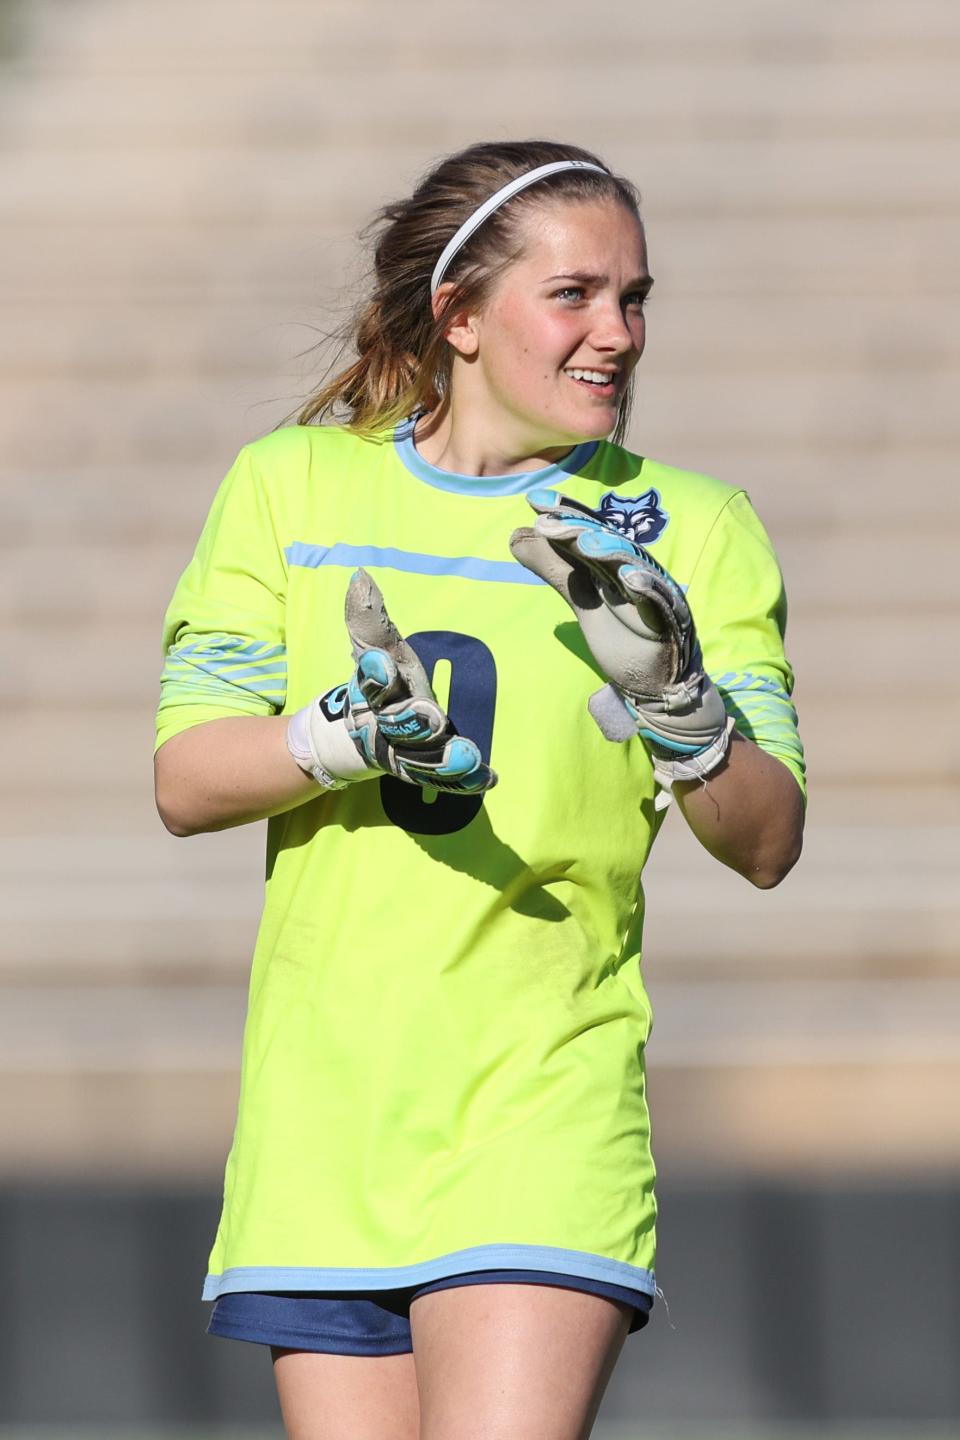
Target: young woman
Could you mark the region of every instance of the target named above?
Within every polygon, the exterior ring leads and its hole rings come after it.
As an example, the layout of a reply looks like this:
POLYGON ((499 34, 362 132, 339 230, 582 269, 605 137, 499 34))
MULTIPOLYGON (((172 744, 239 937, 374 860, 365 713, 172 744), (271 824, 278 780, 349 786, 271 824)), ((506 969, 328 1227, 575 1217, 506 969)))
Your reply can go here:
POLYGON ((371 293, 354 328, 356 358, 287 426, 245 448, 224 483, 169 609, 156 767, 158 810, 176 836, 269 818, 266 904, 252 974, 239 1115, 207 1286, 213 1333, 272 1345, 283 1415, 292 1440, 572 1439, 587 1435, 625 1335, 643 1326, 653 1298, 655 1200, 642 1056, 651 1018, 640 974, 641 872, 669 799, 710 853, 761 888, 778 883, 801 848, 803 768, 783 647, 784 595, 773 551, 742 490, 634 455, 604 437, 622 435, 651 282, 635 189, 578 147, 536 142, 477 145, 440 163, 408 199, 382 212, 371 293))

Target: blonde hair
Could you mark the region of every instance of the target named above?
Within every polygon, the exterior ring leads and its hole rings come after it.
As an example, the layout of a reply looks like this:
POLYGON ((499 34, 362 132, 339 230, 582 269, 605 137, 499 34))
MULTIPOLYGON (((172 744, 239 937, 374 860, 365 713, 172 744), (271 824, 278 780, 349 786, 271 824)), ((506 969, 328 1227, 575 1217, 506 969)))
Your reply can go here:
MULTIPOLYGON (((332 336, 336 349, 327 373, 334 372, 306 402, 296 416, 298 423, 335 422, 366 438, 381 433, 415 412, 441 411, 449 385, 451 356, 444 332, 451 308, 481 309, 498 277, 522 252, 518 220, 524 209, 548 197, 580 202, 602 199, 615 200, 639 219, 639 193, 630 182, 607 171, 569 170, 546 177, 510 200, 486 220, 454 258, 444 278, 454 286, 435 318, 432 310, 430 281, 437 259, 458 228, 495 190, 535 168, 558 160, 575 160, 603 166, 602 160, 578 147, 547 141, 478 143, 441 161, 422 179, 410 198, 386 205, 363 234, 373 242, 371 290, 345 325, 332 336), (352 351, 357 358, 340 369, 344 354, 352 351)), ((622 400, 614 437, 620 439, 626 426, 630 398, 629 387, 622 400)))

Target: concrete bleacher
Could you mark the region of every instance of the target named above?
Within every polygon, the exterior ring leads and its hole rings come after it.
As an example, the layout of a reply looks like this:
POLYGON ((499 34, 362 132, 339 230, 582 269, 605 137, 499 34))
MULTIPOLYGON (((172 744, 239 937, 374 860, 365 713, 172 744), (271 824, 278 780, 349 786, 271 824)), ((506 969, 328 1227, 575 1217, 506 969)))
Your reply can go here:
POLYGON ((656 283, 632 440, 643 452, 745 483, 776 541, 791 594, 790 648, 812 779, 808 854, 783 888, 761 895, 701 853, 673 816, 651 861, 647 973, 658 1017, 650 1057, 660 1159, 675 1171, 732 1167, 766 1173, 954 1169, 960 1160, 959 739, 952 639, 960 607, 956 282, 960 219, 960 8, 946 0, 701 4, 607 7, 604 25, 584 25, 582 7, 442 6, 414 0, 398 15, 383 0, 137 5, 130 0, 31 0, 0 72, 0 697, 0 917, 0 1155, 7 1174, 216 1177, 230 1136, 247 965, 257 922, 263 827, 174 842, 153 812, 150 759, 162 613, 218 481, 241 445, 287 416, 311 382, 308 350, 355 261, 354 231, 436 156, 480 136, 555 135, 594 147, 642 187, 656 283))

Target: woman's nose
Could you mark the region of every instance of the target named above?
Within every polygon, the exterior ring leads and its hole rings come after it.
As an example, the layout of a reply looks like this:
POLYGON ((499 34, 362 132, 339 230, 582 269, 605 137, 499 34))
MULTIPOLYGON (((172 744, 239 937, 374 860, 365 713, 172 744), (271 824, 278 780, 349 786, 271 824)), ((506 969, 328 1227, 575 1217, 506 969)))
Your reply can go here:
POLYGON ((602 315, 598 316, 591 341, 597 349, 622 354, 634 349, 642 350, 643 336, 642 320, 639 337, 628 324, 622 310, 617 306, 604 307, 602 315))

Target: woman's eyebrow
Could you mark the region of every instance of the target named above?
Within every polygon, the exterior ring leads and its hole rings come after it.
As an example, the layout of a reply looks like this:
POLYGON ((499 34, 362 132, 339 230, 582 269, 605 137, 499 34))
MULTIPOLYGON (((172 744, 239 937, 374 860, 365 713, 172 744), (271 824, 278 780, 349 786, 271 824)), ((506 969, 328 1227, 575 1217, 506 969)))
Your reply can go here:
MULTIPOLYGON (((548 283, 559 280, 570 280, 599 288, 609 283, 609 275, 586 272, 565 272, 561 274, 545 277, 542 283, 548 283)), ((648 274, 626 284, 625 290, 640 290, 649 291, 653 284, 653 278, 648 274)))
POLYGON ((549 283, 550 281, 564 279, 578 281, 585 284, 600 285, 608 283, 609 277, 605 275, 585 272, 576 272, 573 271, 546 277, 542 283, 549 283))

